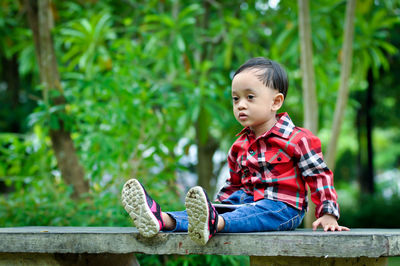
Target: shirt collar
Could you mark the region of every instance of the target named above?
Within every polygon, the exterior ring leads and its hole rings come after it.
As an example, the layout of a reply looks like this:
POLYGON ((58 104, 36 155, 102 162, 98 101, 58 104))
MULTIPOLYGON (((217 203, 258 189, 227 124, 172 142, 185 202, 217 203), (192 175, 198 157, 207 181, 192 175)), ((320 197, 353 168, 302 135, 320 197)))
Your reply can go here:
MULTIPOLYGON (((285 139, 288 139, 291 134, 292 134, 293 130, 295 127, 291 119, 288 114, 285 112, 276 115, 277 121, 277 122, 271 129, 260 136, 261 137, 263 137, 271 133, 272 133, 285 139)), ((239 136, 245 134, 250 135, 255 133, 248 127, 245 128, 235 136, 239 136)))

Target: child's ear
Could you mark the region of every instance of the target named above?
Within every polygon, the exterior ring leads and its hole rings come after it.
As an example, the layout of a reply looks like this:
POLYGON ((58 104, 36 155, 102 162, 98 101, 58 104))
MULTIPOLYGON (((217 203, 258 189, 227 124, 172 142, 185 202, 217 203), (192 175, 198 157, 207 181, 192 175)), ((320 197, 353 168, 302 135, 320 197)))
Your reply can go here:
POLYGON ((278 93, 274 96, 273 101, 272 110, 274 111, 278 111, 281 107, 283 105, 284 99, 284 95, 282 93, 278 93))

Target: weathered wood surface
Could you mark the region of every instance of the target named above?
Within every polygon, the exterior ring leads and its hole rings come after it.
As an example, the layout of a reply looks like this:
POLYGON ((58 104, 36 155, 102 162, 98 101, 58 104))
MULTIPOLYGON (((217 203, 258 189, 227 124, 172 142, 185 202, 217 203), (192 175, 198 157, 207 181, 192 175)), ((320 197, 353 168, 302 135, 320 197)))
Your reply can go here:
POLYGON ((80 254, 84 253, 95 254, 103 253, 112 254, 138 253, 153 254, 211 254, 230 255, 303 257, 330 258, 347 258, 364 257, 375 258, 391 256, 400 256, 400 229, 353 229, 347 232, 330 232, 303 230, 280 232, 229 234, 219 234, 209 241, 206 246, 199 246, 190 240, 186 233, 161 233, 152 238, 142 238, 134 227, 16 227, 14 228, 0 228, 0 253, 67 253, 80 254))
POLYGON ((106 253, 96 254, 88 254, 52 253, 53 254, 45 253, 0 253, 0 266, 51 266, 111 266, 138 266, 139 263, 133 253, 121 254, 110 254, 106 253))
POLYGON ((388 262, 387 257, 373 258, 362 257, 360 258, 332 258, 298 257, 285 257, 281 256, 271 257, 250 257, 250 265, 253 266, 386 266, 388 262))

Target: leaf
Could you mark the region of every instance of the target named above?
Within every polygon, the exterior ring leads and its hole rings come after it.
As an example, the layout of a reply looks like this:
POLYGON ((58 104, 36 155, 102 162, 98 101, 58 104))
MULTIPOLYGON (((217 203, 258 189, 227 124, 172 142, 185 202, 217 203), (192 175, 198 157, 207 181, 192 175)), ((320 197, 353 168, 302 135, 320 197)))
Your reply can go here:
POLYGON ((48 114, 46 111, 38 111, 40 112, 35 112, 29 115, 27 119, 29 128, 30 127, 32 127, 38 123, 40 123, 44 121, 48 114))
POLYGON ((84 39, 86 35, 81 31, 71 28, 64 28, 62 29, 61 29, 60 33, 64 35, 69 37, 73 37, 81 39, 84 39))
POLYGON ((371 47, 368 49, 371 56, 373 60, 372 61, 374 68, 378 69, 380 67, 381 63, 382 63, 380 59, 381 59, 378 54, 378 49, 374 47, 371 47))
POLYGON ((80 19, 79 25, 83 27, 82 28, 87 32, 85 33, 88 33, 92 32, 93 27, 92 26, 88 20, 86 19, 82 19, 81 21, 80 19))
POLYGON ((224 68, 227 69, 231 68, 232 61, 233 45, 233 41, 232 39, 228 39, 226 42, 226 45, 224 55, 224 68))
POLYGON ((170 16, 166 15, 162 15, 160 18, 162 23, 166 26, 170 27, 168 28, 173 28, 175 26, 175 22, 170 16))
POLYGON ((161 16, 159 15, 146 15, 144 19, 145 24, 146 23, 155 22, 161 22, 161 16))
POLYGON ((187 18, 186 18, 180 21, 179 22, 179 28, 183 29, 184 28, 190 26, 192 26, 196 24, 196 19, 191 17, 187 18))
POLYGON ((390 43, 385 41, 378 40, 375 42, 377 42, 379 46, 386 50, 388 53, 393 55, 394 54, 398 52, 398 51, 397 47, 396 47, 390 43))
POLYGON ((179 12, 178 19, 179 21, 187 17, 188 17, 190 18, 194 20, 194 17, 190 17, 188 16, 192 16, 199 15, 204 12, 203 11, 202 7, 198 4, 191 4, 179 12))
POLYGON ((185 43, 181 35, 179 33, 176 37, 176 41, 178 49, 182 54, 184 52, 186 47, 185 44, 185 43))

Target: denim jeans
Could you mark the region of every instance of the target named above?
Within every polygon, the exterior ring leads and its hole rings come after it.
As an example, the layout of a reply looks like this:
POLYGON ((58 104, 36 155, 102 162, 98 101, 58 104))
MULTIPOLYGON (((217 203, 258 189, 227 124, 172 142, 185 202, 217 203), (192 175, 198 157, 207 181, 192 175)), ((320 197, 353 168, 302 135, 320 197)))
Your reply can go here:
MULTIPOLYGON (((299 226, 304 216, 305 212, 304 210, 298 210, 293 207, 282 202, 268 199, 263 199, 254 203, 253 196, 246 194, 244 191, 240 190, 235 192, 228 198, 221 203, 227 204, 239 204, 244 205, 231 212, 220 214, 225 220, 225 228, 220 232, 252 232, 275 231, 293 230, 299 226)), ((188 228, 188 217, 186 211, 179 211, 177 212, 167 212, 176 222, 176 228, 171 232, 187 232, 188 228)))

